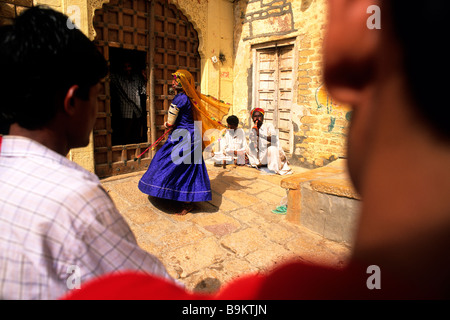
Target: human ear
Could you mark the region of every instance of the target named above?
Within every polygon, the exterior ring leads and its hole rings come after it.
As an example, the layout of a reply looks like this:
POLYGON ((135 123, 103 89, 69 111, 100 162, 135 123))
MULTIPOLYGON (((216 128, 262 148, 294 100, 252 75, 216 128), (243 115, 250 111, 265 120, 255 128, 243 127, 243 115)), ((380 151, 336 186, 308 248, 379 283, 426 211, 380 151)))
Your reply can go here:
POLYGON ((328 19, 324 44, 324 80, 328 92, 333 98, 339 102, 347 104, 355 104, 359 100, 361 91, 374 80, 378 46, 380 39, 380 31, 369 27, 374 18, 369 8, 379 8, 378 1, 368 0, 328 0, 328 19))
POLYGON ((75 106, 76 92, 79 88, 79 86, 77 85, 72 85, 67 91, 65 96, 64 99, 64 109, 69 115, 73 115, 75 112, 75 106))

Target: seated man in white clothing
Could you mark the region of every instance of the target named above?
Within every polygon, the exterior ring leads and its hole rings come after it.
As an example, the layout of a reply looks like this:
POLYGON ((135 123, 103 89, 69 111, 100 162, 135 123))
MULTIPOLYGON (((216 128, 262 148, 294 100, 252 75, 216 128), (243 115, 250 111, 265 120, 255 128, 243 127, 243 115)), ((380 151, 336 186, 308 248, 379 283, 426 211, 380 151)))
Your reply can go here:
POLYGON ((214 159, 217 164, 235 164, 241 166, 245 164, 245 155, 247 147, 247 143, 245 133, 243 129, 238 127, 239 123, 239 119, 234 115, 232 115, 227 118, 228 129, 224 133, 222 137, 219 141, 220 150, 214 154, 214 159))
POLYGON ((254 126, 251 130, 249 137, 249 143, 247 152, 249 163, 252 167, 260 168, 266 165, 268 170, 277 174, 284 175, 292 172, 290 168, 285 154, 278 142, 278 137, 274 127, 271 123, 264 123, 264 110, 260 108, 256 108, 251 111, 251 117, 254 123, 254 126))

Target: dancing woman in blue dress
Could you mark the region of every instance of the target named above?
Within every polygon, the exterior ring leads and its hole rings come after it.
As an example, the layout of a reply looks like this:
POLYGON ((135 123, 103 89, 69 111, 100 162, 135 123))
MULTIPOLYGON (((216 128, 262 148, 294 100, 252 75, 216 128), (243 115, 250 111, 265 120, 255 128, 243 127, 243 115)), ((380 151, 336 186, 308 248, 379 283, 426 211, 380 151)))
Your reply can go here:
POLYGON ((169 108, 168 117, 165 127, 171 130, 166 142, 155 154, 146 172, 139 181, 138 187, 140 191, 151 196, 178 201, 182 202, 182 210, 175 214, 184 215, 193 209, 193 202, 211 201, 212 197, 209 176, 202 156, 202 130, 197 126, 201 126, 201 121, 194 122, 194 105, 185 91, 186 81, 180 81, 180 76, 189 83, 194 84, 191 74, 184 70, 178 70, 174 75, 172 86, 177 92, 169 108))

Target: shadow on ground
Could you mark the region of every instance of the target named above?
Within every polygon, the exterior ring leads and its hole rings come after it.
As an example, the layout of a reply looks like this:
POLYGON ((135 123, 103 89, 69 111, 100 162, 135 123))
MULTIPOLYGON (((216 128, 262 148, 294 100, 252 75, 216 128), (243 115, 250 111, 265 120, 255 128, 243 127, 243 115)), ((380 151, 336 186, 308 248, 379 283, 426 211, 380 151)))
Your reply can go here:
MULTIPOLYGON (((227 190, 243 190, 248 188, 240 183, 242 181, 256 180, 256 178, 243 178, 230 175, 225 175, 226 172, 220 172, 217 176, 210 180, 211 187, 213 198, 211 201, 199 202, 194 202, 194 209, 190 212, 193 214, 201 212, 207 212, 209 213, 218 212, 222 202, 222 195, 227 190)), ((167 214, 173 214, 182 210, 182 202, 168 199, 164 199, 151 196, 148 196, 149 202, 157 209, 167 214)))
MULTIPOLYGON (((149 201, 155 208, 164 213, 169 214, 174 214, 181 211, 183 202, 168 199, 164 199, 151 196, 147 196, 149 201)), ((219 208, 208 202, 193 202, 194 207, 190 214, 202 213, 207 212, 218 212, 219 208)))

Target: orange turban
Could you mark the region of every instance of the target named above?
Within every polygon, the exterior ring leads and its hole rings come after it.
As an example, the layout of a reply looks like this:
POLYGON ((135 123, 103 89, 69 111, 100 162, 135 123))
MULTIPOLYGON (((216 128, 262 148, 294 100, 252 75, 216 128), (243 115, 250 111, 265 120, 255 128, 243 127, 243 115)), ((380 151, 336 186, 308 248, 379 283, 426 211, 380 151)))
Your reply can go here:
POLYGON ((254 112, 260 112, 264 117, 264 110, 261 108, 255 108, 251 111, 250 115, 251 113, 251 117, 253 116, 254 112))

